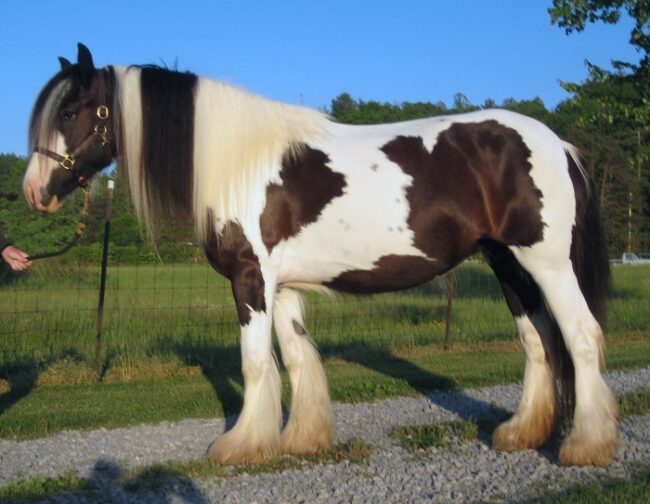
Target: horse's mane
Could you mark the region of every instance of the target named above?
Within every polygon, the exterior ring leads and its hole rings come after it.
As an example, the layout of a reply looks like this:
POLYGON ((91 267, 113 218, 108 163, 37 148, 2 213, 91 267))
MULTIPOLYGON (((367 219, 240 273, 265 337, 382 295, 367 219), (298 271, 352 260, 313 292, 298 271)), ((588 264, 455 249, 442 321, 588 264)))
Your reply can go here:
POLYGON ((158 67, 138 67, 116 68, 116 110, 121 130, 118 135, 121 169, 126 173, 137 214, 152 236, 155 232, 157 222, 179 210, 192 216, 200 238, 205 238, 208 228, 208 211, 212 212, 217 231, 227 222, 235 220, 242 224, 258 218, 265 198, 265 187, 278 173, 282 157, 300 145, 321 136, 325 128, 324 115, 316 111, 263 99, 229 85, 158 67))

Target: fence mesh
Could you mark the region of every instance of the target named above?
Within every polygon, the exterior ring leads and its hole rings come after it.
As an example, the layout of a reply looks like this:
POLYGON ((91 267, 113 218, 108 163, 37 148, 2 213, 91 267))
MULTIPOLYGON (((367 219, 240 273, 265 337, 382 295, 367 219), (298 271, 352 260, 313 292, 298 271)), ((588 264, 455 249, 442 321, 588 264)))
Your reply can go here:
MULTIPOLYGON (((116 359, 146 360, 151 359, 176 359, 217 365, 223 361, 222 355, 238 355, 239 327, 229 282, 211 269, 198 249, 189 251, 184 262, 165 264, 150 260, 151 254, 143 244, 123 261, 117 253, 109 259, 101 347, 102 366, 107 366, 116 359)), ((95 360, 96 319, 100 280, 101 250, 97 247, 84 252, 82 259, 73 261, 68 258, 42 260, 24 274, 10 274, 2 264, 0 271, 0 369, 22 361, 45 363, 69 357, 91 363, 95 360)), ((410 290, 371 296, 338 296, 334 299, 312 293, 305 293, 307 329, 324 356, 344 355, 349 351, 388 351, 444 344, 448 310, 447 277, 440 278, 410 290)), ((486 265, 478 261, 469 261, 456 269, 450 340, 452 344, 479 344, 516 339, 516 329, 495 277, 486 265)), ((650 268, 618 266, 614 273, 614 287, 610 301, 609 334, 618 334, 634 331, 649 331, 650 312, 647 308, 647 296, 650 291, 650 268)))
MULTIPOLYGON (((239 328, 229 282, 200 260, 179 264, 126 264, 114 259, 108 264, 102 340, 102 349, 105 358, 122 353, 138 356, 162 356, 173 354, 182 346, 214 350, 236 347, 239 336, 239 328)), ((42 261, 24 274, 9 274, 5 270, 0 287, 0 359, 3 363, 26 358, 55 359, 69 354, 91 361, 94 350, 101 260, 98 256, 95 261, 72 262, 42 261)), ((368 296, 341 295, 334 298, 311 293, 305 293, 307 312, 306 321, 310 334, 325 353, 335 353, 343 346, 401 348, 431 343, 440 344, 444 337, 447 303, 447 278, 442 277, 427 284, 402 292, 368 296)), ((457 270, 456 298, 458 303, 469 305, 471 313, 463 314, 456 310, 452 340, 464 341, 483 330, 483 340, 513 338, 514 326, 501 297, 499 286, 487 268, 480 264, 467 264, 457 270), (491 320, 485 320, 476 310, 481 305, 481 311, 491 311, 491 320)))

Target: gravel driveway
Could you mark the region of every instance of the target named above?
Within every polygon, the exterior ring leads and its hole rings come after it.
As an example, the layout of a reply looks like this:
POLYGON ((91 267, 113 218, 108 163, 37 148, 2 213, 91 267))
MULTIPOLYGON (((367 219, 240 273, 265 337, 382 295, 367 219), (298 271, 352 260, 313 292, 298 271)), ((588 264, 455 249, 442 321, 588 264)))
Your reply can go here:
MULTIPOLYGON (((419 398, 398 398, 357 405, 334 404, 337 443, 352 438, 359 438, 378 446, 367 463, 356 465, 346 461, 278 473, 249 474, 192 481, 185 479, 174 480, 155 490, 126 491, 114 481, 125 468, 172 460, 190 460, 202 457, 210 440, 225 429, 224 419, 191 420, 110 430, 103 429, 87 432, 67 431, 48 438, 25 441, 0 441, 0 487, 12 479, 25 479, 36 475, 53 476, 71 471, 94 482, 97 489, 82 495, 51 498, 52 502, 182 502, 201 503, 360 502, 437 502, 516 501, 537 495, 541 491, 556 490, 583 482, 614 477, 630 478, 642 467, 650 467, 650 415, 628 418, 621 423, 621 444, 614 461, 606 468, 568 468, 556 466, 557 445, 548 450, 507 453, 489 450, 486 438, 444 449, 433 448, 417 453, 403 450, 389 434, 397 426, 455 420, 483 415, 492 416, 515 410, 521 390, 519 384, 471 390, 433 393, 419 398)), ((633 371, 609 373, 605 378, 616 394, 650 388, 650 367, 633 371)))

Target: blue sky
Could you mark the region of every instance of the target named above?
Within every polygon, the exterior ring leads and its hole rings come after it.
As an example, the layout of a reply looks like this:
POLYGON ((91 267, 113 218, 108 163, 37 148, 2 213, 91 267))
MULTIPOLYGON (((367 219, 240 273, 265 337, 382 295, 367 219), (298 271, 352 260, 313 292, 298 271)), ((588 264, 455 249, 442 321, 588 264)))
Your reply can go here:
POLYGON ((27 124, 34 99, 45 82, 59 69, 57 55, 76 60, 76 42, 84 42, 92 51, 96 64, 165 64, 231 83, 273 99, 319 108, 327 106, 342 91, 361 99, 393 102, 412 101, 442 101, 451 105, 454 93, 461 92, 478 105, 489 97, 499 102, 508 97, 522 99, 539 96, 551 108, 567 96, 557 81, 581 81, 586 75, 584 59, 606 67, 612 58, 638 62, 638 54, 628 44, 631 21, 627 18, 616 26, 592 25, 583 33, 566 36, 558 26, 551 26, 547 10, 552 0, 378 0, 274 1, 123 0, 17 0, 0 2, 0 152, 26 153, 27 124))

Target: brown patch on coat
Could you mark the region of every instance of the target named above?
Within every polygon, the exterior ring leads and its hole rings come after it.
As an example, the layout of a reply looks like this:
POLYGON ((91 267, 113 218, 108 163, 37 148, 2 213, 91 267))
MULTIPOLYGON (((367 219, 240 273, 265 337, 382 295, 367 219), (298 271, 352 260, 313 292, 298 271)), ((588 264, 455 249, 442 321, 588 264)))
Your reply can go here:
POLYGON ((206 240, 203 246, 207 258, 213 268, 221 274, 230 279, 240 324, 245 327, 250 321, 251 317, 250 310, 266 312, 266 307, 264 292, 264 280, 258 258, 239 224, 231 221, 225 225, 220 236, 217 236, 214 226, 213 216, 211 211, 208 216, 206 240))
POLYGON ((317 220, 323 210, 334 198, 343 195, 343 189, 346 185, 345 178, 342 174, 333 171, 327 164, 331 160, 325 153, 303 144, 299 146, 296 153, 288 153, 284 155, 280 175, 283 184, 269 184, 266 191, 266 205, 260 219, 260 227, 263 241, 269 252, 280 242, 298 234, 302 227, 317 220))
POLYGON ((542 194, 535 186, 531 177, 530 151, 516 131, 493 120, 478 123, 454 124, 439 134, 433 152, 428 152, 421 137, 399 136, 381 148, 388 158, 414 179, 406 193, 410 208, 408 223, 414 234, 414 245, 428 255, 452 265, 476 251, 478 239, 489 238, 507 245, 529 246, 543 239, 543 223, 540 216, 542 194))
POLYGON ((352 270, 344 272, 324 285, 339 291, 358 294, 365 294, 391 291, 408 288, 422 283, 444 272, 436 261, 417 256, 387 255, 376 261, 372 270, 352 270))
POLYGON ((380 258, 372 270, 355 270, 344 272, 326 284, 334 289, 357 293, 379 292, 413 287, 447 271, 478 250, 481 241, 490 240, 505 245, 529 246, 543 239, 543 223, 540 216, 542 194, 535 186, 530 174, 530 151, 516 131, 492 120, 479 123, 455 124, 439 134, 433 152, 427 150, 421 137, 399 136, 384 145, 381 149, 390 161, 395 163, 414 180, 405 191, 410 210, 407 223, 414 234, 413 244, 428 257, 388 255, 380 258))

